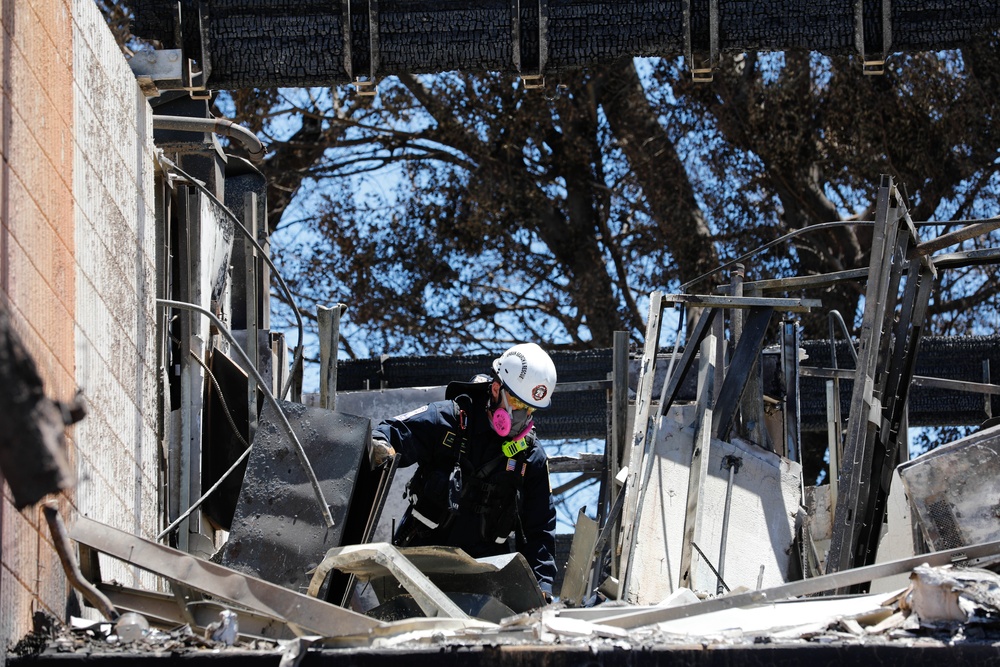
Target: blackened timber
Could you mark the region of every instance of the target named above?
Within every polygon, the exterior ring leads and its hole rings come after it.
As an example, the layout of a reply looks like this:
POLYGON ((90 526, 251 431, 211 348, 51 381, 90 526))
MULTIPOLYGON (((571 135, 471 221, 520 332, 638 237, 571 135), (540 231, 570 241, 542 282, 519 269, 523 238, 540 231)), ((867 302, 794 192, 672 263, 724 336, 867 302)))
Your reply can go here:
MULTIPOLYGON (((354 0, 350 6, 350 25, 345 27, 343 3, 282 0, 202 0, 209 21, 200 32, 198 0, 181 0, 182 44, 176 44, 174 33, 177 0, 131 0, 136 35, 199 55, 204 37, 212 70, 209 86, 218 89, 258 86, 326 85, 351 81, 347 70, 381 75, 457 70, 518 73, 516 63, 539 64, 539 4, 519 2, 518 37, 512 33, 511 0, 463 0, 444 3, 430 0, 380 0, 375 25, 371 25, 371 4, 366 0, 354 0), (371 35, 378 35, 379 60, 373 68, 371 35)), ((548 0, 546 71, 553 72, 614 61, 627 56, 672 56, 682 54, 685 44, 683 6, 688 0, 548 0)), ((691 43, 710 45, 715 24, 719 53, 799 48, 835 55, 853 54, 857 47, 857 5, 853 2, 810 2, 806 0, 722 0, 690 3, 691 43), (711 8, 717 7, 717 21, 712 21, 711 8)), ((922 0, 893 0, 887 21, 882 0, 857 0, 863 4, 862 41, 871 52, 882 52, 887 34, 891 34, 891 51, 936 50, 960 46, 1000 28, 1000 5, 993 0, 968 0, 945 7, 922 0)))
POLYGON ((717 308, 708 308, 703 311, 685 346, 680 362, 668 379, 669 383, 663 393, 660 409, 660 414, 665 416, 675 401, 682 386, 682 382, 686 376, 706 335, 711 331, 711 327, 717 312, 717 308))
MULTIPOLYGON (((989 336, 921 337, 915 377, 908 399, 908 418, 911 426, 974 425, 984 421, 984 392, 974 393, 968 390, 970 383, 982 383, 982 361, 989 361, 991 368, 1000 368, 1000 335, 989 336), (949 382, 930 381, 926 378, 942 379, 949 382)), ((536 414, 535 421, 544 439, 604 437, 607 431, 607 391, 604 387, 583 391, 562 391, 563 384, 602 380, 613 370, 612 349, 571 350, 551 351, 561 381, 550 408, 536 414)), ((384 383, 387 388, 442 386, 453 380, 466 380, 489 368, 496 354, 454 356, 398 357, 338 361, 338 390, 343 391, 377 389, 384 383)), ((808 433, 827 429, 825 375, 816 375, 810 368, 833 368, 829 340, 804 340, 800 342, 808 357, 803 360, 800 382, 801 428, 808 433)), ((843 415, 849 414, 854 374, 854 358, 849 354, 847 340, 837 340, 837 366, 851 376, 840 380, 840 404, 843 415)), ((762 374, 765 393, 775 396, 781 395, 775 369, 776 355, 763 355, 762 374)), ((691 401, 696 396, 692 373, 672 394, 674 400, 691 401)), ((636 387, 638 362, 633 358, 630 383, 632 390, 636 387)), ((993 414, 1000 414, 1000 396, 992 399, 993 414)), ((658 397, 660 390, 659 379, 653 391, 658 397)), ((665 369, 668 364, 660 362, 656 365, 665 369)), ((671 350, 661 350, 660 355, 669 354, 671 350)))
POLYGON ((727 440, 743 393, 760 352, 773 310, 769 307, 757 307, 752 309, 736 348, 717 401, 717 408, 714 417, 713 432, 718 440, 727 440))

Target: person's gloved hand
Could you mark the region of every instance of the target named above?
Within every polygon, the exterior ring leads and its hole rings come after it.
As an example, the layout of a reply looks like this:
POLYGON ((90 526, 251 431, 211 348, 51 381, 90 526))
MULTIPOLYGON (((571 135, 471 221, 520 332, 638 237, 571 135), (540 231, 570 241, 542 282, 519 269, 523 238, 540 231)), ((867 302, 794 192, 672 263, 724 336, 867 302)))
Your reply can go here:
POLYGON ((381 468, 389 464, 396 454, 395 450, 387 441, 377 438, 372 438, 369 453, 370 466, 374 470, 381 468))

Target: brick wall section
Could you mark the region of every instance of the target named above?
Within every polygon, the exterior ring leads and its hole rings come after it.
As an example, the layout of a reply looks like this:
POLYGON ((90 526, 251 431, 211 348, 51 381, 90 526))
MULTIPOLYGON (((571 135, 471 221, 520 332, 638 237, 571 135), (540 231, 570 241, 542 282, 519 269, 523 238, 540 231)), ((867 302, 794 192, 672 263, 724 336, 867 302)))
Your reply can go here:
MULTIPOLYGON (((68 400, 79 385, 88 395, 90 414, 71 430, 71 454, 79 476, 77 488, 59 501, 68 519, 74 510, 133 532, 155 535, 157 475, 154 285, 154 228, 151 113, 94 3, 87 0, 0 0, 0 70, 2 77, 0 115, 0 297, 10 309, 15 325, 36 361, 50 397, 68 400)), ((43 610, 64 618, 68 589, 38 508, 15 511, 5 484, 0 501, 0 666, 4 665, 7 648, 30 629, 32 611, 43 610)), ((131 570, 111 568, 107 575, 130 584, 139 583, 131 570)))
MULTIPOLYGON (((36 362, 50 397, 69 399, 75 390, 75 361, 73 319, 75 311, 75 249, 72 190, 73 120, 72 108, 71 9, 69 0, 1 0, 0 5, 0 57, 2 68, 0 198, 0 296, 11 312, 13 323, 36 362)), ((0 509, 0 634, 4 644, 26 631, 34 610, 46 610, 61 616, 64 612, 67 591, 58 560, 48 543, 48 532, 37 508, 14 512, 8 487, 4 486, 0 509)))

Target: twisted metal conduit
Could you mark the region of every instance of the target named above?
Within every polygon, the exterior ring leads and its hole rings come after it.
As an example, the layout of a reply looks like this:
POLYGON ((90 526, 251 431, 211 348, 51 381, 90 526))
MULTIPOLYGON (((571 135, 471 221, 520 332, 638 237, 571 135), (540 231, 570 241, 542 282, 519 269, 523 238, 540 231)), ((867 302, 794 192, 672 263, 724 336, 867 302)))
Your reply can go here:
POLYGON ((285 399, 291 386, 295 374, 302 367, 304 348, 304 324, 293 294, 272 260, 249 231, 228 207, 198 180, 164 156, 160 156, 160 160, 171 170, 178 174, 217 204, 252 244, 271 269, 280 286, 287 296, 289 304, 296 318, 298 341, 293 359, 291 371, 280 392, 279 397, 285 399))
POLYGON ((315 473, 301 444, 281 408, 249 356, 234 339, 224 323, 208 310, 194 304, 164 299, 157 299, 157 305, 163 307, 170 307, 197 312, 209 318, 219 331, 231 344, 245 366, 245 370, 251 374, 276 413, 293 444, 294 449, 313 489, 315 495, 320 504, 322 514, 328 528, 335 526, 333 518, 315 473))
POLYGON ((266 148, 256 135, 248 129, 227 119, 161 115, 153 115, 153 128, 188 132, 213 133, 232 138, 240 142, 247 150, 249 157, 256 162, 262 161, 266 152, 266 148))

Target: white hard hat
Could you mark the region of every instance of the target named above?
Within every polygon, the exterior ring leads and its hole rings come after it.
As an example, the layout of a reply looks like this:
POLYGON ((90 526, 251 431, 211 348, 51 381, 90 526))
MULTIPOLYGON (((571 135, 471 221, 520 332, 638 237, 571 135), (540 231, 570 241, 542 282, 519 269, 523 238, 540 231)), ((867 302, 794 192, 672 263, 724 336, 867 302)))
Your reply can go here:
POLYGON ((548 354, 539 345, 532 343, 514 345, 493 362, 493 370, 508 391, 526 404, 536 408, 547 408, 551 402, 551 395, 555 388, 557 379, 555 366, 548 354))

